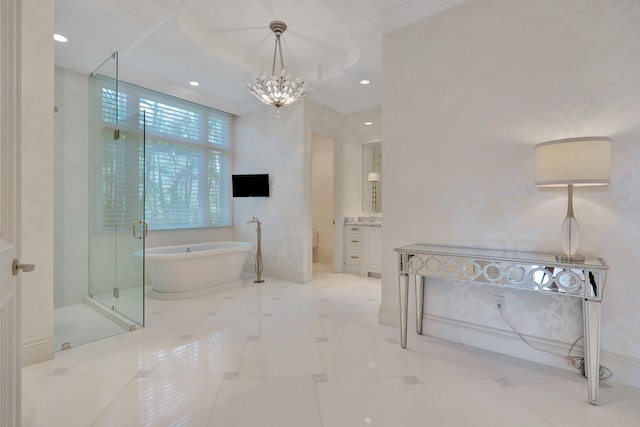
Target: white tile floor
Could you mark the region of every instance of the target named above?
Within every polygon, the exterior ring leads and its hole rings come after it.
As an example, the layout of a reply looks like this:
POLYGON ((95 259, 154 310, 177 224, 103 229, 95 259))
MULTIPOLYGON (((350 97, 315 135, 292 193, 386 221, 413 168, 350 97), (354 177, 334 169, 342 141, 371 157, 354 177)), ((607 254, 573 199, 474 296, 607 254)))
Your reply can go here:
POLYGON ((147 300, 147 326, 143 329, 56 353, 55 359, 23 369, 23 423, 24 427, 89 426, 271 426, 275 427, 434 426, 640 426, 640 390, 607 381, 601 383, 600 407, 587 404, 585 380, 576 373, 551 368, 428 337, 411 336, 407 350, 400 349, 398 329, 377 324, 381 280, 326 272, 316 273, 312 284, 300 285, 267 278, 267 282, 257 288, 248 277, 244 287, 195 299, 176 301, 147 300))

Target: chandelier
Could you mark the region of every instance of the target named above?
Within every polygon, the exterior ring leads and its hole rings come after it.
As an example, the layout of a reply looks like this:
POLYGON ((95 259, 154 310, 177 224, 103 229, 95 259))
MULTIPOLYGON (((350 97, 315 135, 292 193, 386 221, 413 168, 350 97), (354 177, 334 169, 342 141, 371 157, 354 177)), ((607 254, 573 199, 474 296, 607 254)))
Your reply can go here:
POLYGON ((272 21, 268 27, 275 33, 276 38, 273 59, 272 70, 270 78, 264 75, 260 77, 254 75, 251 82, 246 85, 251 93, 263 103, 274 106, 278 109, 275 116, 279 117, 279 107, 291 105, 303 95, 307 93, 307 83, 297 78, 293 81, 290 75, 286 75, 284 64, 280 38, 282 34, 286 31, 287 25, 281 21, 272 21), (280 70, 279 76, 275 74, 276 56, 279 52, 280 70))

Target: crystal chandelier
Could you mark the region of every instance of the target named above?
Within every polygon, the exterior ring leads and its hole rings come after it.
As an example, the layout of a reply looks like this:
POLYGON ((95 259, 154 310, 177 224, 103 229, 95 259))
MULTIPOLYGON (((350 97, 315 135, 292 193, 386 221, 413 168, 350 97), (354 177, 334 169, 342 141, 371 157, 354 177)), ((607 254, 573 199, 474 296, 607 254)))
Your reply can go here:
POLYGON ((246 85, 251 93, 263 103, 274 106, 278 109, 276 115, 279 116, 279 107, 290 105, 296 101, 303 95, 307 93, 307 83, 297 78, 293 81, 290 75, 286 75, 284 64, 280 38, 282 34, 286 31, 287 25, 281 21, 272 21, 268 27, 275 33, 276 38, 273 58, 272 71, 270 78, 264 75, 260 77, 254 75, 251 82, 246 85), (275 74, 276 56, 279 52, 280 70, 279 76, 275 74))

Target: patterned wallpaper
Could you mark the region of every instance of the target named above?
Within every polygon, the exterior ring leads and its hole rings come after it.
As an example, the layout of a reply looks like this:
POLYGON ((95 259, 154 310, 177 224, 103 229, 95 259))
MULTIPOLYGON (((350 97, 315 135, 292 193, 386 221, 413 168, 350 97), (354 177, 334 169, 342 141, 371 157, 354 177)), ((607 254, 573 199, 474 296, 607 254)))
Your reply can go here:
MULTIPOLYGON (((265 267, 299 274, 303 274, 303 258, 307 242, 310 250, 310 236, 306 236, 306 218, 303 210, 304 188, 303 176, 305 147, 302 120, 303 109, 300 103, 283 109, 280 118, 276 118, 274 109, 264 109, 236 118, 235 130, 234 173, 243 174, 268 173, 270 177, 270 198, 234 198, 234 240, 250 242, 256 245, 256 224, 245 224, 255 215, 262 223, 262 254, 265 267)), ((255 259, 255 249, 248 259, 255 259)))
MULTIPOLYGON (((611 265, 603 305, 602 350, 640 359, 640 285, 640 264, 637 260, 640 225, 640 29, 640 1, 607 0, 572 1, 560 0, 475 0, 384 36, 383 43, 383 154, 387 175, 383 189, 385 229, 383 247, 383 308, 397 309, 396 258, 392 248, 416 242, 556 252, 560 250, 560 228, 566 209, 566 191, 534 188, 533 148, 536 143, 563 137, 605 135, 613 139, 611 185, 603 189, 577 189, 574 194, 574 210, 581 227, 581 253, 600 255, 611 265)), ((580 302, 530 293, 499 290, 505 294, 507 313, 522 333, 569 343, 582 334, 580 302)), ((508 330, 494 306, 495 289, 435 282, 426 292, 427 313, 445 318, 508 330)))

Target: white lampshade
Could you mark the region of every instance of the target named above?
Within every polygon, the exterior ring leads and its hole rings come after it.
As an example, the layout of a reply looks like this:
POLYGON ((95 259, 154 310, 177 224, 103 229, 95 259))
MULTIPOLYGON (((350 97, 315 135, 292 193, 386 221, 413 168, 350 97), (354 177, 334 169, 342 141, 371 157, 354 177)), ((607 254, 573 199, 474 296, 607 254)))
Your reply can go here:
POLYGON ((540 143, 535 146, 535 185, 541 187, 564 186, 571 184, 575 186, 609 185, 610 174, 611 139, 606 137, 581 137, 562 139, 540 143))
POLYGON ((380 174, 376 172, 370 172, 368 175, 368 181, 371 182, 380 182, 381 178, 380 179, 380 174))

